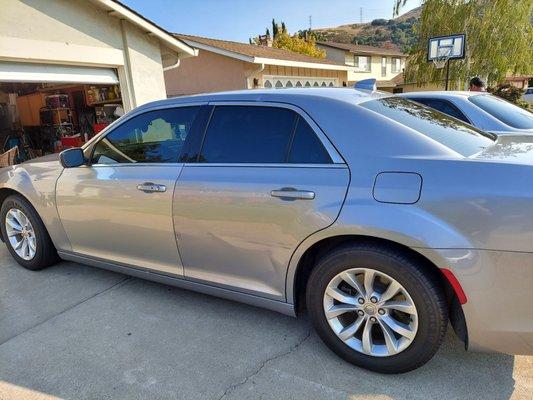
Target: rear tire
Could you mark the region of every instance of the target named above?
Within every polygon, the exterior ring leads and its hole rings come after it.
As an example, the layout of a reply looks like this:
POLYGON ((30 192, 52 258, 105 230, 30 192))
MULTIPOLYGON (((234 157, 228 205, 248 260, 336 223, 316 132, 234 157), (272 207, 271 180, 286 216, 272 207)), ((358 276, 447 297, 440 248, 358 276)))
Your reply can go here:
POLYGON ((47 231, 41 219, 35 210, 28 201, 21 196, 17 195, 11 195, 5 199, 0 210, 0 227, 3 238, 9 251, 18 264, 27 269, 34 271, 43 269, 58 262, 59 258, 57 252, 47 231))
POLYGON ((343 359, 359 367, 382 373, 403 373, 418 368, 430 360, 439 348, 447 328, 448 312, 443 291, 423 266, 411 258, 392 248, 370 244, 350 244, 336 249, 322 258, 312 272, 308 281, 306 292, 306 301, 312 323, 325 344, 343 359), (385 300, 399 286, 395 295, 385 300), (366 275, 371 283, 367 286, 365 282, 366 275), (405 311, 399 311, 399 302, 405 311))

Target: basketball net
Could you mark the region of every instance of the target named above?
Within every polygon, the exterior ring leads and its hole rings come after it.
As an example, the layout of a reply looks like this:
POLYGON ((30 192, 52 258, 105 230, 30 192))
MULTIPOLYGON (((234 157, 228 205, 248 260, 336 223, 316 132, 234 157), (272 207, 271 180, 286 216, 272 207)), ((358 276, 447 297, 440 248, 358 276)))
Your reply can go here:
POLYGON ((448 45, 444 46, 439 46, 437 50, 437 57, 436 57, 432 60, 434 64, 437 69, 441 69, 445 66, 451 55, 453 50, 453 46, 451 45, 448 45))

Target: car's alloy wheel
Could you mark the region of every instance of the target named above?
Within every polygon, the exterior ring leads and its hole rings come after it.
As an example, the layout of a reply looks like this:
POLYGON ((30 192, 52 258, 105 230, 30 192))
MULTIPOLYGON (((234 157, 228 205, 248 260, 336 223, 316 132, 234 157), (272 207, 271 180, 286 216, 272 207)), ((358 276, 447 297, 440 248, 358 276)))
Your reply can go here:
POLYGON ((2 238, 11 254, 18 263, 25 268, 31 270, 39 270, 55 263, 59 260, 55 247, 40 217, 34 208, 26 199, 19 195, 10 195, 3 202, 0 208, 0 229, 2 238))
POLYGON ((397 354, 409 347, 416 335, 418 327, 418 313, 413 300, 405 288, 397 281, 385 273, 369 268, 352 268, 338 274, 328 283, 323 299, 324 313, 333 332, 347 345, 358 352, 377 357, 384 357, 397 354))
POLYGON ((306 306, 317 333, 327 346, 345 360, 358 366, 384 373, 402 373, 420 367, 434 355, 443 339, 448 321, 448 310, 443 288, 439 280, 438 271, 434 270, 420 258, 400 248, 372 242, 345 243, 321 257, 309 276, 306 289, 306 306))
POLYGON ((5 221, 5 226, 8 240, 13 249, 17 254, 21 258, 28 261, 34 259, 36 252, 36 236, 35 231, 28 217, 20 209, 14 208, 10 208, 6 214, 5 221))

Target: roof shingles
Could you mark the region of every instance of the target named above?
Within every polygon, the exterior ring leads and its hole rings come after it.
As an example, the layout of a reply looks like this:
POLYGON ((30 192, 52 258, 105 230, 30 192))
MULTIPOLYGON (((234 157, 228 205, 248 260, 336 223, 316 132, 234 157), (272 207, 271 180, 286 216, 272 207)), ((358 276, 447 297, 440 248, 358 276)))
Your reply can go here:
POLYGON ((186 42, 190 45, 194 46, 194 42, 208 46, 218 48, 227 51, 250 57, 272 59, 290 61, 341 66, 345 66, 344 64, 338 63, 331 60, 317 58, 294 52, 282 49, 270 47, 223 40, 207 38, 198 36, 179 34, 173 34, 178 38, 186 42))

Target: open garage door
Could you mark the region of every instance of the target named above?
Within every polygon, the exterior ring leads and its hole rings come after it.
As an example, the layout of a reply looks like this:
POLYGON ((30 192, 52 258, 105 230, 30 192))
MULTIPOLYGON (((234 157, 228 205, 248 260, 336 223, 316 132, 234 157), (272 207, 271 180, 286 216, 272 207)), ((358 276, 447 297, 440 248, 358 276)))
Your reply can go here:
POLYGON ((37 82, 60 83, 99 84, 119 84, 117 73, 114 69, 104 68, 85 67, 43 64, 6 62, 0 62, 0 82, 37 82))
POLYGON ((17 163, 36 157, 60 151, 65 148, 82 145, 106 126, 124 114, 122 94, 116 69, 108 68, 15 62, 0 62, 0 164, 3 159, 17 163), (9 157, 1 157, 7 153, 9 157))

